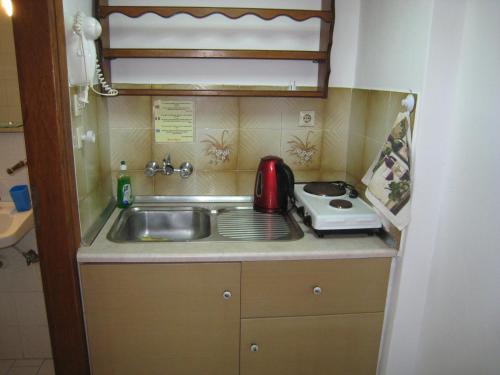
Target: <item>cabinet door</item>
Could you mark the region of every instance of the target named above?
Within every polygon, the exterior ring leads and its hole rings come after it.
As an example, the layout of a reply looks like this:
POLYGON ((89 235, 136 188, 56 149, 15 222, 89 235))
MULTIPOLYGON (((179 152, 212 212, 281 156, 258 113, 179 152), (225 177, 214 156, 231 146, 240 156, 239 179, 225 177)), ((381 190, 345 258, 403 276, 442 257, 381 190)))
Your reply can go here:
POLYGON ((82 265, 81 270, 85 315, 91 364, 94 375, 158 374, 177 375, 238 375, 240 312, 240 263, 226 263, 222 264, 154 264, 82 265))
POLYGON ((383 319, 383 313, 353 314, 305 317, 242 319, 241 355, 240 375, 375 375, 377 363, 380 338, 383 319))
POLYGON ((260 262, 244 262, 242 268, 242 317, 247 318, 293 316, 328 315, 350 313, 373 312, 380 312, 384 310, 391 259, 385 258, 372 258, 370 259, 342 259, 326 261, 282 261, 260 262))

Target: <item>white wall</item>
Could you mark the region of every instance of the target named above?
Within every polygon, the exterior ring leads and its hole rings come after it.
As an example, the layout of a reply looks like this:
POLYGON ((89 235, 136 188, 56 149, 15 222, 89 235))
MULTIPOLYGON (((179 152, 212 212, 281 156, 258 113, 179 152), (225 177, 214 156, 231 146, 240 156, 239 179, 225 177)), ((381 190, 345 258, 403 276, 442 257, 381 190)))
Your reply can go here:
POLYGON ((500 239, 498 215, 500 211, 500 198, 497 191, 500 184, 499 111, 500 87, 500 3, 496 1, 476 1, 467 1, 463 32, 462 55, 459 61, 458 94, 450 130, 438 233, 433 257, 420 345, 420 354, 417 358, 416 374, 456 375, 467 374, 495 375, 500 372, 500 239), (466 202, 465 197, 472 198, 471 203, 466 202), (471 204, 477 198, 478 204, 471 204))
POLYGON ((355 87, 362 88, 401 91, 407 91, 411 89, 415 92, 419 92, 422 86, 429 36, 432 7, 433 0, 361 0, 359 38, 355 87))
POLYGON ((415 144, 416 151, 415 178, 412 207, 412 221, 408 229, 404 253, 398 261, 398 271, 393 283, 395 287, 380 370, 381 374, 434 374, 439 375, 497 374, 500 367, 498 352, 500 345, 500 304, 497 296, 500 289, 500 254, 498 245, 500 238, 496 214, 500 208, 497 186, 500 182, 498 140, 498 115, 500 50, 498 46, 500 5, 495 1, 434 0, 429 49, 419 106, 415 144), (469 198, 480 200, 484 205, 467 204, 469 198))
MULTIPOLYGON (((319 20, 296 22, 282 17, 269 22, 263 21, 253 16, 248 16, 235 21, 216 15, 203 19, 195 19, 186 15, 180 15, 166 20, 154 15, 147 15, 135 20, 119 15, 112 15, 110 19, 111 27, 111 46, 115 48, 125 47, 152 48, 217 48, 315 50, 319 43, 319 20)), ((316 86, 317 77, 317 65, 311 62, 305 62, 212 60, 206 61, 187 59, 117 59, 112 62, 112 81, 122 83, 184 83, 207 84, 250 84, 285 85, 294 80, 300 85, 316 86)), ((359 0, 338 0, 336 5, 337 17, 334 36, 334 48, 332 54, 333 73, 329 85, 353 87, 355 65, 357 50, 357 36, 359 21, 359 0)), ((262 0, 218 0, 217 6, 319 9, 322 3, 318 0, 275 0, 271 2, 262 0)), ((178 5, 180 1, 174 0, 141 1, 141 5, 178 5)), ((213 1, 203 0, 190 0, 182 4, 193 6, 214 6, 213 1)), ((111 0, 110 5, 137 5, 137 0, 111 0)))

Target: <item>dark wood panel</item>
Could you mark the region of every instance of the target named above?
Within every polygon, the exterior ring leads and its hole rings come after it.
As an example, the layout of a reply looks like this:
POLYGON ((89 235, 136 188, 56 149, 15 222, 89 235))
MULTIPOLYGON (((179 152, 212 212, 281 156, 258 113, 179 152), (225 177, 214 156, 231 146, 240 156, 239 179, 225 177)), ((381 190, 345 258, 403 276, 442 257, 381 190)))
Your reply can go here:
POLYGON ((120 95, 137 96, 215 96, 238 97, 294 97, 315 98, 319 98, 323 97, 323 92, 319 91, 301 91, 299 90, 295 91, 273 90, 187 90, 165 89, 119 89, 120 95))
POLYGON ((73 161, 66 62, 62 0, 16 0, 13 21, 18 73, 28 162, 36 222, 36 232, 55 369, 57 374, 85 375, 89 373, 86 345, 76 260, 76 253, 80 243, 80 235, 74 166, 73 161))
POLYGON ((102 55, 106 58, 205 58, 228 59, 256 59, 299 60, 322 61, 327 60, 327 53, 320 51, 288 51, 266 50, 243 50, 201 49, 150 49, 128 48, 117 49, 109 48, 105 48, 102 55))
POLYGON ((320 37, 319 50, 326 51, 327 53, 327 59, 320 62, 318 69, 318 81, 317 85, 319 90, 323 93, 325 99, 328 95, 329 78, 331 73, 331 63, 330 59, 333 41, 333 37, 335 18, 335 0, 322 0, 322 9, 329 9, 331 13, 332 22, 328 23, 322 23, 320 30, 320 37))
POLYGON ((248 15, 254 15, 265 20, 271 20, 280 16, 285 16, 297 21, 304 21, 313 18, 319 18, 326 22, 331 22, 331 11, 306 10, 286 9, 239 8, 207 7, 178 7, 156 6, 110 6, 102 5, 99 9, 99 18, 105 18, 114 13, 119 13, 129 17, 136 18, 148 13, 153 13, 165 18, 171 17, 178 14, 188 14, 197 18, 203 18, 215 14, 220 14, 232 19, 236 19, 248 15))

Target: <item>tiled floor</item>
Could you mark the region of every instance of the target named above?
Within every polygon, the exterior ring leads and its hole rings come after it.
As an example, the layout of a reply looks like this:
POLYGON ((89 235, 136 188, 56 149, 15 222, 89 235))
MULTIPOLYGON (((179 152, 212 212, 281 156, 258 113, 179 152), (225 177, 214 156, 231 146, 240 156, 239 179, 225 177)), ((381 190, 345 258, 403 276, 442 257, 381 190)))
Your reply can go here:
POLYGON ((0 375, 55 375, 53 361, 50 359, 26 359, 22 360, 0 360, 0 375))

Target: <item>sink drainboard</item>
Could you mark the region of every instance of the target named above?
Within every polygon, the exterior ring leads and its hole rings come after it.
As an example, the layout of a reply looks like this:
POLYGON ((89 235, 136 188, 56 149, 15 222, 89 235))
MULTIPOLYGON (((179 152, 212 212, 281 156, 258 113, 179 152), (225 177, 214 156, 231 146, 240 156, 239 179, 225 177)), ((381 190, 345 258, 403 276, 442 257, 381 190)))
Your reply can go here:
POLYGON ((289 226, 284 216, 280 214, 266 214, 249 210, 230 210, 225 212, 221 212, 217 217, 217 223, 219 234, 227 238, 238 240, 277 240, 285 238, 290 235, 290 231, 289 226))

